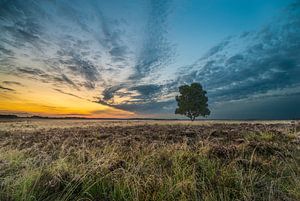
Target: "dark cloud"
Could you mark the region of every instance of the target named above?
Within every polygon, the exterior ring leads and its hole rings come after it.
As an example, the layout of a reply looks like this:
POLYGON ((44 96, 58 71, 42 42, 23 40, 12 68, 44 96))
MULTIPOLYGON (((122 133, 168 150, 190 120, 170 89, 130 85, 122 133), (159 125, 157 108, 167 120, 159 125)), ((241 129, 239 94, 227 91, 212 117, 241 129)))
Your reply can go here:
POLYGON ((116 92, 125 87, 121 86, 120 84, 118 87, 118 85, 116 86, 109 87, 105 89, 104 90, 102 93, 103 98, 101 99, 104 101, 108 101, 113 99, 115 94, 116 94, 116 92))
POLYGON ((14 89, 10 88, 4 87, 0 85, 0 90, 9 91, 16 91, 14 89))
POLYGON ((61 81, 65 82, 74 87, 77 88, 76 84, 64 74, 61 74, 61 78, 57 77, 55 78, 59 81, 61 81))
POLYGON ((300 107, 298 107, 300 100, 300 93, 292 95, 268 96, 262 98, 236 101, 232 102, 225 102, 217 105, 212 108, 212 113, 210 118, 217 119, 268 119, 272 120, 285 119, 300 119, 300 107))
POLYGON ((30 78, 38 80, 45 83, 50 83, 59 84, 57 83, 64 84, 68 84, 68 85, 73 87, 78 90, 78 86, 70 79, 64 74, 62 74, 56 75, 47 73, 44 71, 43 70, 34 68, 27 67, 25 68, 17 68, 17 75, 23 74, 25 76, 29 76, 30 78))
POLYGON ((0 56, 4 55, 2 56, 6 55, 11 57, 15 55, 13 51, 6 48, 0 44, 0 56))
POLYGON ((141 98, 145 100, 150 99, 151 99, 156 96, 157 96, 157 94, 161 93, 161 90, 162 86, 153 84, 150 84, 146 85, 142 85, 134 86, 130 88, 129 87, 129 91, 136 90, 140 95, 134 98, 141 98))
POLYGON ((112 57, 113 61, 116 62, 120 62, 124 61, 126 57, 128 52, 128 47, 126 46, 122 46, 116 45, 110 49, 109 52, 112 57))
POLYGON ((142 99, 138 100, 135 100, 129 101, 125 103, 119 104, 111 104, 106 101, 100 99, 95 103, 101 103, 99 104, 105 105, 118 109, 129 111, 133 111, 137 114, 156 114, 154 113, 161 114, 169 114, 175 112, 173 111, 175 107, 176 106, 174 101, 172 100, 159 102, 155 101, 151 101, 145 102, 146 101, 142 99))
POLYGON ((99 73, 96 67, 91 63, 81 58, 77 55, 73 55, 71 59, 63 61, 62 63, 66 64, 69 69, 73 72, 78 75, 80 75, 87 80, 92 81, 97 81, 99 78, 99 73))
POLYGON ((161 94, 161 90, 162 86, 160 85, 153 84, 143 85, 138 85, 134 86, 128 85, 122 84, 124 85, 118 85, 110 87, 107 88, 103 90, 102 95, 102 99, 100 99, 104 102, 114 102, 114 98, 115 96, 122 97, 129 97, 135 99, 135 102, 148 102, 152 100, 154 98, 158 96, 158 94, 161 94))
POLYGON ((81 99, 85 99, 81 97, 71 93, 65 92, 63 90, 57 89, 55 88, 54 90, 63 94, 75 97, 81 99))
POLYGON ((138 114, 162 114, 167 113, 171 114, 175 111, 173 111, 176 106, 174 101, 173 100, 171 101, 159 102, 155 101, 144 103, 145 102, 137 103, 139 102, 121 104, 119 105, 113 105, 113 107, 129 111, 133 111, 137 113, 138 114), (169 107, 172 105, 174 107, 169 107))
POLYGON ((13 81, 3 81, 2 83, 6 85, 12 86, 10 85, 14 86, 13 85, 21 86, 25 86, 19 82, 13 81))
POLYGON ((43 31, 42 33, 43 27, 38 22, 38 21, 35 17, 36 12, 42 15, 42 10, 33 2, 27 7, 28 2, 20 1, 17 0, 12 2, 4 1, 0 2, 0 28, 1 32, 0 41, 10 45, 11 46, 17 48, 21 47, 25 49, 28 44, 42 52, 41 44, 47 43, 42 39, 43 31))
POLYGON ((212 56, 221 51, 230 43, 228 42, 230 41, 226 40, 222 42, 221 42, 215 46, 210 49, 205 56, 205 57, 209 57, 212 56))
POLYGON ((232 65, 241 61, 245 58, 243 57, 245 56, 238 54, 236 55, 235 55, 226 60, 226 65, 232 65))
POLYGON ((31 68, 18 68, 17 70, 21 73, 23 73, 31 75, 39 75, 43 76, 45 74, 44 71, 43 71, 39 69, 31 68))
POLYGON ((85 59, 79 54, 75 53, 74 51, 70 51, 63 49, 60 50, 56 52, 59 57, 58 64, 62 65, 68 69, 73 74, 81 77, 88 82, 92 83, 100 79, 100 76, 98 68, 90 61, 85 59))
POLYGON ((17 68, 17 71, 21 73, 32 75, 36 76, 47 77, 47 76, 44 71, 43 71, 39 69, 32 68, 26 67, 28 68, 17 68))
POLYGON ((83 83, 83 85, 86 89, 91 90, 95 89, 95 83, 87 81, 83 83))
MULTIPOLYGON (((95 102, 102 104, 110 106, 115 108, 129 111, 133 111, 138 114, 142 114, 165 113, 173 113, 172 109, 175 103, 173 99, 171 100, 160 100, 160 98, 164 93, 163 87, 167 88, 168 86, 152 84, 146 84, 142 85, 132 86, 120 85, 111 87, 104 90, 102 94, 102 98, 95 102), (121 103, 116 103, 115 98, 118 97, 126 97, 130 99, 121 103)), ((171 91, 167 91, 168 94, 171 91)), ((168 89, 171 90, 171 88, 168 89)))

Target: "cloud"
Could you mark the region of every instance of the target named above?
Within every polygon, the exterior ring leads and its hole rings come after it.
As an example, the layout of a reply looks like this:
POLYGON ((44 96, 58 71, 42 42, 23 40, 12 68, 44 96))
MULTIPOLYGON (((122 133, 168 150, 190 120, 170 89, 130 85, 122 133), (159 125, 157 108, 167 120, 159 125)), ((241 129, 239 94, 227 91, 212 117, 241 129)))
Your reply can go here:
POLYGON ((0 43, 0 56, 2 56, 6 55, 11 57, 15 55, 13 51, 6 48, 2 45, 0 43))
POLYGON ((230 43, 228 42, 230 41, 226 40, 221 42, 220 43, 213 47, 208 51, 204 57, 208 57, 212 56, 221 51, 225 48, 226 48, 226 46, 230 43))
POLYGON ((113 62, 119 62, 120 60, 124 61, 127 56, 129 52, 129 48, 124 42, 122 39, 122 34, 123 36, 125 31, 121 29, 123 20, 111 20, 104 16, 104 15, 101 9, 102 5, 96 4, 95 5, 95 14, 98 18, 100 23, 101 29, 102 38, 98 38, 99 41, 107 51, 110 55, 113 62))
POLYGON ((156 70, 160 67, 164 66, 170 63, 172 59, 174 52, 174 48, 168 40, 166 35, 168 31, 168 17, 171 11, 171 1, 168 0, 164 1, 155 0, 151 0, 149 7, 149 14, 148 19, 145 30, 145 35, 141 50, 138 55, 135 67, 135 72, 130 78, 133 80, 140 79, 148 75, 156 70))
POLYGON ((123 88, 122 86, 111 86, 113 87, 106 88, 103 90, 102 95, 103 96, 102 100, 104 101, 108 101, 113 99, 115 93, 119 90, 123 88))
MULTIPOLYGON (((165 1, 151 0, 147 6, 148 14, 142 41, 141 47, 137 53, 136 59, 132 74, 124 82, 109 86, 104 89, 100 98, 100 102, 121 108, 125 108, 134 111, 138 108, 150 107, 150 102, 154 103, 154 99, 156 99, 163 93, 161 84, 155 84, 143 83, 143 78, 148 78, 151 73, 157 74, 161 69, 172 61, 174 54, 174 46, 169 42, 167 37, 168 29, 168 18, 172 10, 171 1, 165 1), (118 98, 126 98, 122 104, 116 103, 118 98)), ((111 53, 117 56, 123 55, 127 48, 119 47, 111 50, 111 53)))
POLYGON ((18 75, 22 74, 24 76, 29 76, 30 78, 38 80, 45 83, 51 83, 58 84, 58 83, 65 84, 69 84, 67 85, 74 87, 72 88, 78 89, 78 86, 64 74, 62 74, 56 75, 47 73, 44 71, 40 69, 34 68, 26 67, 24 68, 19 68, 15 69, 18 71, 14 74, 18 75))
POLYGON ((129 87, 129 91, 136 91, 140 94, 139 95, 133 97, 136 98, 141 98, 145 100, 151 99, 157 96, 157 94, 160 94, 161 92, 161 88, 162 86, 154 84, 148 84, 146 85, 142 85, 134 86, 130 88, 129 87))
POLYGON ((84 99, 83 100, 85 99, 81 97, 71 93, 65 92, 63 90, 57 89, 53 89, 56 91, 63 94, 75 97, 80 99, 84 99))
POLYGON ((67 83, 75 88, 77 88, 76 84, 64 74, 61 74, 61 78, 57 77, 56 76, 56 80, 61 81, 67 83))
POLYGON ((115 108, 122 109, 128 111, 134 111, 138 114, 169 114, 174 112, 175 104, 173 100, 171 101, 167 101, 161 102, 153 101, 145 103, 144 102, 138 103, 137 102, 133 103, 127 103, 118 105, 114 105, 115 108), (168 107, 171 105, 173 105, 173 107, 168 107))
POLYGON ((300 25, 300 4, 293 4, 292 8, 287 9, 276 23, 272 23, 257 31, 228 38, 214 47, 203 57, 187 68, 185 68, 178 74, 177 83, 201 82, 207 90, 211 103, 220 102, 250 98, 255 95, 266 93, 271 90, 282 90, 282 92, 291 87, 300 85, 299 72, 300 74, 300 25))
MULTIPOLYGON (((138 85, 134 86, 130 85, 122 85, 110 87, 105 89, 102 94, 100 98, 95 102, 113 107, 117 109, 120 109, 129 111, 133 111, 138 114, 169 113, 173 113, 171 105, 175 107, 174 96, 169 97, 167 98, 163 97, 165 93, 168 86, 167 85, 147 84, 142 85, 138 85), (118 100, 121 98, 126 98, 120 102, 118 100)), ((168 90, 166 94, 171 93, 168 90)))
POLYGON ((76 75, 78 75, 82 76, 85 80, 92 81, 97 81, 99 78, 99 73, 97 67, 94 66, 91 62, 84 59, 80 56, 80 55, 69 52, 71 53, 66 54, 71 58, 65 59, 61 59, 60 62, 66 66, 68 68, 76 75))
POLYGON ((109 106, 114 108, 123 110, 128 111, 133 111, 137 114, 156 114, 154 113, 161 114, 169 114, 174 112, 173 110, 175 107, 175 103, 173 100, 169 100, 160 102, 156 101, 146 101, 142 99, 136 100, 132 100, 124 103, 118 104, 111 104, 106 101, 99 99, 99 100, 94 102, 99 103, 101 103, 100 104, 109 106))
MULTIPOLYGON (((0 28, 1 32, 0 41, 1 41, 13 47, 18 48, 22 47, 23 48, 27 48, 27 45, 30 45, 35 48, 41 51, 42 49, 40 45, 46 43, 42 38, 42 33, 43 27, 38 23, 34 20, 32 20, 34 16, 33 10, 38 10, 38 7, 34 2, 30 6, 26 6, 26 3, 22 1, 13 1, 15 2, 2 1, 0 4, 0 20, 1 24, 0 28)), ((14 53, 12 52, 9 54, 11 55, 14 53)), ((43 10, 39 10, 41 12, 43 10)))
POLYGON ((91 90, 95 89, 95 83, 94 82, 86 81, 82 84, 86 89, 91 90))
POLYGON ((126 20, 113 16, 107 17, 102 10, 106 8, 102 2, 92 1, 88 3, 75 0, 71 2, 66 1, 58 3, 51 1, 47 1, 37 4, 34 0, 30 3, 18 0, 12 2, 4 1, 0 1, 0 29, 1 33, 0 38, 0 62, 3 67, 2 72, 9 74, 17 71, 23 74, 32 75, 27 77, 33 79, 38 79, 44 82, 54 84, 64 84, 78 88, 83 87, 89 90, 93 90, 97 84, 105 84, 107 77, 111 74, 120 73, 120 71, 129 65, 130 56, 131 52, 128 46, 129 43, 125 37, 126 33, 125 27, 126 20), (107 64, 108 63, 113 66, 108 69, 107 64))
POLYGON ((126 46, 114 45, 109 51, 110 55, 112 56, 112 60, 115 62, 119 62, 124 61, 127 55, 128 51, 128 47, 126 46))
POLYGON ((115 96, 123 97, 130 96, 130 98, 134 98, 136 100, 142 100, 146 102, 153 98, 154 97, 159 93, 161 93, 161 88, 162 86, 154 84, 150 84, 138 85, 135 86, 122 84, 123 85, 118 85, 110 87, 107 88, 103 90, 102 95, 102 100, 105 101, 110 101, 114 102, 113 100, 115 96))
POLYGON ((49 1, 37 4, 33 0, 31 5, 23 1, 18 0, 11 2, 1 2, 0 27, 2 33, 0 37, 1 44, 0 49, 2 63, 7 60, 5 73, 22 76, 49 84, 72 87, 79 90, 83 87, 89 90, 95 90, 97 85, 103 87, 102 97, 103 101, 113 101, 114 96, 123 97, 131 97, 136 99, 149 101, 156 97, 150 93, 159 94, 159 86, 141 82, 141 78, 145 78, 152 72, 159 72, 158 69, 171 61, 173 54, 173 47, 167 38, 168 26, 168 18, 171 12, 171 1, 164 1, 152 0, 140 6, 147 11, 143 33, 136 33, 136 28, 134 24, 128 24, 126 15, 115 16, 107 15, 106 5, 100 2, 92 1, 88 3, 80 1, 57 3, 49 1), (131 46, 134 34, 129 37, 128 33, 142 35, 141 42, 137 47, 131 46), (124 77, 118 79, 117 74, 124 77))
POLYGON ((39 76, 46 76, 46 74, 44 73, 45 72, 39 69, 32 68, 26 67, 28 68, 18 68, 17 70, 21 73, 32 75, 39 76))
POLYGON ((167 108, 175 107, 175 100, 171 98, 176 94, 178 86, 184 84, 194 82, 200 82, 208 92, 209 100, 213 108, 216 103, 224 103, 237 100, 242 100, 246 103, 254 97, 260 97, 256 101, 262 104, 264 98, 270 97, 277 98, 296 95, 298 93, 297 88, 300 84, 299 73, 300 75, 300 61, 299 57, 300 53, 300 4, 295 4, 280 15, 280 20, 275 24, 272 23, 257 31, 243 33, 239 35, 228 37, 223 41, 209 50, 208 53, 192 64, 179 69, 176 78, 160 84, 140 84, 125 85, 111 88, 106 91, 106 95, 104 101, 113 99, 122 89, 131 100, 116 104, 110 103, 115 107, 131 111, 149 113, 157 111, 163 112, 173 112, 167 108), (276 95, 271 93, 276 90, 276 95), (292 88, 296 90, 287 90, 292 88), (138 93, 129 93, 133 91, 138 93))
POLYGON ((14 89, 10 88, 4 87, 0 85, 0 90, 9 91, 16 91, 14 89))
MULTIPOLYGON (((199 55, 199 59, 178 69, 174 76, 167 80, 159 80, 159 75, 165 66, 171 67, 175 53, 175 48, 169 37, 169 20, 171 16, 173 7, 172 1, 151 0, 135 6, 125 3, 132 14, 117 12, 111 16, 111 6, 101 1, 92 1, 86 2, 78 0, 61 2, 49 1, 40 2, 15 0, 15 1, 0 1, 0 53, 1 73, 37 80, 43 83, 49 83, 57 92, 76 97, 77 95, 62 91, 60 87, 69 87, 79 90, 89 90, 89 93, 99 94, 97 102, 118 108, 141 113, 162 112, 170 112, 175 103, 174 99, 179 85, 200 82, 208 92, 209 100, 211 104, 248 99, 258 96, 262 98, 271 91, 280 91, 277 96, 293 95, 297 90, 291 90, 288 95, 283 92, 290 88, 296 88, 300 83, 299 77, 300 59, 300 27, 299 2, 290 5, 276 21, 256 31, 248 31, 236 36, 230 36, 221 41, 213 47, 204 55, 199 55)), ((2 90, 8 90, 10 86, 19 84, 3 82, 2 90)), ((114 9, 123 9, 123 1, 118 4, 114 5, 114 9)))
POLYGON ((16 85, 17 86, 24 86, 22 83, 14 81, 3 81, 2 83, 6 85, 12 86, 16 85))
POLYGON ((262 98, 256 99, 239 100, 232 102, 226 102, 218 104, 213 107, 213 112, 209 118, 226 119, 268 119, 268 120, 272 119, 276 120, 281 119, 300 119, 300 108, 297 106, 300 100, 300 96, 298 92, 298 94, 291 94, 284 96, 285 95, 273 96, 266 96, 262 98))

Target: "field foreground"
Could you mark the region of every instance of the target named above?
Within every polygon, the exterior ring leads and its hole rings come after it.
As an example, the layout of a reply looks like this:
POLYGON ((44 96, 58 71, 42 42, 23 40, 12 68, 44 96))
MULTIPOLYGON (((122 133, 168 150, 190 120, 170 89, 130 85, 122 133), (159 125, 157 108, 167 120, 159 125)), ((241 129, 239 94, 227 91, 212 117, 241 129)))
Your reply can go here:
POLYGON ((287 121, 277 122, 230 122, 204 121, 191 123, 166 121, 161 122, 151 121, 101 121, 79 120, 16 120, 0 122, 0 200, 135 200, 300 200, 300 123, 287 121))

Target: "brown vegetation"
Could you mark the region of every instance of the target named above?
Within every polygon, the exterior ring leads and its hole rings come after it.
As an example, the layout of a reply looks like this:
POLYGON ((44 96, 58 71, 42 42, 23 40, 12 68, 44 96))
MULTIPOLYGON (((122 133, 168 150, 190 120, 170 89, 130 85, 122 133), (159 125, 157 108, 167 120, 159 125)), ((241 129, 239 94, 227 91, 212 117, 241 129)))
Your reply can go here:
POLYGON ((246 123, 238 122, 234 123, 195 122, 190 124, 179 122, 142 122, 76 121, 67 120, 56 124, 57 120, 44 120, 42 121, 2 122, 0 132, 0 200, 151 200, 300 200, 300 193, 300 162, 300 139, 297 123, 284 122, 270 123, 246 123))

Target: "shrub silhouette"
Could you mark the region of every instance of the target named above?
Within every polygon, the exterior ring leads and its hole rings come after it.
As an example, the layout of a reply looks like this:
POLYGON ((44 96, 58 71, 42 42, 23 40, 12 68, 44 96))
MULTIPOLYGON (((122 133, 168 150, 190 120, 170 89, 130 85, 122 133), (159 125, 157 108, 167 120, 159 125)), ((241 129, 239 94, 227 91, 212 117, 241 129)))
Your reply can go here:
POLYGON ((193 122, 197 116, 202 116, 204 117, 209 115, 210 113, 207 102, 208 102, 208 98, 206 97, 206 93, 207 93, 202 87, 200 83, 193 83, 189 86, 190 85, 184 85, 179 87, 180 96, 176 96, 176 100, 179 107, 175 110, 175 114, 180 114, 189 117, 193 122))

